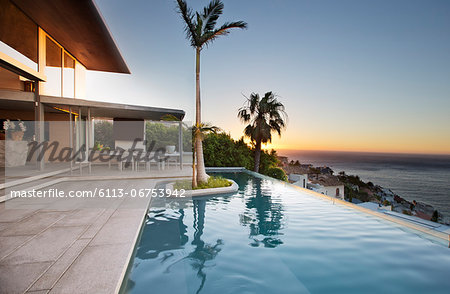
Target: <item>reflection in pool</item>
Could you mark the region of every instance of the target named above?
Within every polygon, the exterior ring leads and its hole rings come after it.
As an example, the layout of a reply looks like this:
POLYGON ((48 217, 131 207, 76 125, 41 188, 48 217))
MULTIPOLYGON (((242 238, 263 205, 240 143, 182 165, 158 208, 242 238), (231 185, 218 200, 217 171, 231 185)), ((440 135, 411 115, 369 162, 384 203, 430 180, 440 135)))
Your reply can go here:
POLYGON ((450 285, 447 275, 450 270, 450 250, 442 246, 385 221, 328 201, 300 192, 277 181, 261 178, 245 173, 222 174, 236 181, 240 188, 236 194, 194 199, 154 199, 132 265, 126 287, 126 293, 335 293, 440 292, 445 293, 450 285))

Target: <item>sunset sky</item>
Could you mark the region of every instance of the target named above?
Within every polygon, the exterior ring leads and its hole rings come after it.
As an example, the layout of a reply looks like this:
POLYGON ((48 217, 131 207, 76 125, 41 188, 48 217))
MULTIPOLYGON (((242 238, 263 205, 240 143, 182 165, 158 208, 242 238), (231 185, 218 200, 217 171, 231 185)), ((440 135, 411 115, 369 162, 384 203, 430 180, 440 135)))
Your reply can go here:
MULTIPOLYGON (((235 114, 245 101, 244 95, 274 91, 285 105, 289 118, 288 127, 280 140, 276 135, 271 147, 289 149, 422 153, 439 153, 450 154, 450 1, 363 1, 318 1, 224 0, 225 12, 219 23, 232 20, 243 20, 249 24, 248 30, 236 31, 220 39, 202 52, 202 74, 201 79, 203 110, 203 120, 222 128, 236 138, 240 137, 244 128, 235 114)), ((127 75, 90 72, 87 76, 88 98, 115 102, 185 109, 187 113, 186 120, 193 121, 195 100, 194 52, 185 38, 182 21, 176 13, 176 2, 171 0, 136 1, 110 0, 96 0, 98 5, 133 74, 127 75)), ((196 9, 202 8, 208 1, 190 0, 189 5, 196 9)))

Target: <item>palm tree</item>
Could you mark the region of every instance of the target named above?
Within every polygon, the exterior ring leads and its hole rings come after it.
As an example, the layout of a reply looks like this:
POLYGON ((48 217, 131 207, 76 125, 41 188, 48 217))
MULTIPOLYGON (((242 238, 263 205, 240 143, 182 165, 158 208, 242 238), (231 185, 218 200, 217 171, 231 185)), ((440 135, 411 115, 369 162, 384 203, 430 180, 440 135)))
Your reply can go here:
MULTIPOLYGON (((178 6, 178 11, 185 23, 186 38, 190 41, 191 46, 195 48, 196 52, 196 123, 195 125, 198 129, 201 124, 201 111, 200 88, 200 54, 205 45, 207 46, 220 36, 227 35, 231 29, 236 28, 244 29, 248 26, 244 21, 231 22, 227 22, 216 29, 216 24, 218 19, 223 12, 224 4, 219 0, 214 0, 200 12, 193 13, 191 8, 188 7, 186 1, 182 0, 177 0, 178 6)), ((205 170, 203 154, 202 140, 200 134, 196 134, 194 140, 194 149, 196 150, 197 174, 196 178, 198 183, 207 181, 208 177, 205 170)), ((195 167, 194 167, 193 174, 195 179, 195 167)), ((195 180, 193 178, 193 185, 196 186, 195 180)))
POLYGON ((281 132, 286 126, 286 121, 287 115, 283 104, 279 102, 272 92, 267 92, 261 100, 259 94, 252 93, 248 99, 247 97, 246 105, 238 110, 238 117, 245 123, 249 123, 244 130, 245 136, 250 138, 255 147, 255 154, 254 171, 258 173, 260 164, 261 150, 261 144, 264 143, 271 142, 272 138, 272 133, 273 131, 277 132, 279 136, 281 136, 281 132))

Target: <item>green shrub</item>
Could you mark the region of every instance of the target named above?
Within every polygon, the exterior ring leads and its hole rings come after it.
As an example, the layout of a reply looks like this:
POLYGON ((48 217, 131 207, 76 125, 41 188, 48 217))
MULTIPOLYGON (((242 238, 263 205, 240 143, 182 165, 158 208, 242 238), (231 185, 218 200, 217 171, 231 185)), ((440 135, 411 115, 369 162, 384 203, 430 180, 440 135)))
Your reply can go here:
MULTIPOLYGON (((200 189, 217 188, 223 187, 227 187, 232 185, 232 182, 222 177, 218 176, 210 176, 207 182, 199 184, 194 190, 200 189)), ((182 189, 187 190, 192 190, 192 181, 190 180, 178 180, 180 181, 176 181, 174 185, 174 189, 178 189, 178 190, 182 189)))
MULTIPOLYGON (((147 121, 145 125, 145 135, 147 142, 147 149, 151 146, 152 142, 154 142, 153 150, 164 148, 168 145, 172 145, 176 146, 177 151, 179 151, 179 125, 174 123, 167 123, 153 122, 147 121)), ((192 152, 192 133, 191 129, 183 127, 182 132, 183 147, 183 151, 188 152, 192 152)))
POLYGON ((388 200, 384 200, 382 204, 384 205, 382 206, 390 206, 391 204, 388 200))
POLYGON ((251 150, 243 140, 233 140, 227 133, 218 133, 216 134, 212 133, 205 136, 203 143, 205 166, 210 167, 244 167, 248 169, 252 169, 253 161, 251 150))
MULTIPOLYGON (((213 133, 206 135, 203 141, 203 146, 205 166, 210 167, 244 167, 249 170, 253 170, 254 166, 254 150, 244 142, 243 138, 235 141, 229 134, 223 133, 213 133)), ((268 175, 271 168, 277 167, 278 163, 277 154, 275 150, 268 151, 262 150, 261 154, 259 171, 261 174, 268 175)))
POLYGON ((267 175, 276 179, 282 180, 283 181, 287 181, 287 176, 284 171, 284 170, 278 167, 272 167, 268 169, 267 174, 267 175))
POLYGON ((96 145, 103 145, 103 148, 107 147, 114 148, 115 142, 114 143, 113 129, 113 125, 112 121, 100 120, 102 121, 96 121, 94 125, 94 139, 96 143, 96 145))
POLYGON ((181 190, 192 190, 192 181, 190 180, 178 180, 174 183, 173 187, 174 189, 181 190))
POLYGON ((227 187, 232 185, 232 183, 228 180, 222 177, 218 176, 211 176, 207 179, 209 180, 205 183, 200 183, 197 188, 198 189, 216 188, 223 187, 227 187))

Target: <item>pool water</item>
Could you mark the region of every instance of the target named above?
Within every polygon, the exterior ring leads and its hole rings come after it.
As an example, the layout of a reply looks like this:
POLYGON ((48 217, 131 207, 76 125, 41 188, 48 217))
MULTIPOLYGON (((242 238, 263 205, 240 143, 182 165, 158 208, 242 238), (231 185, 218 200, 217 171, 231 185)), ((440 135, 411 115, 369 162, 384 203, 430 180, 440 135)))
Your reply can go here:
POLYGON ((315 197, 278 181, 242 172, 221 174, 238 182, 239 190, 236 194, 192 199, 154 199, 133 261, 125 289, 126 293, 280 293, 450 293, 450 249, 444 245, 395 224, 319 197, 315 197))

